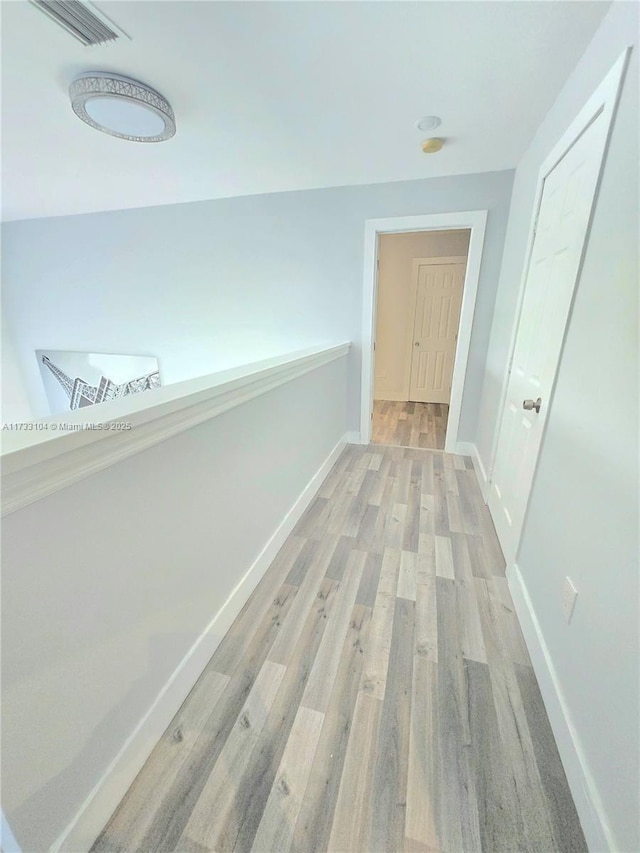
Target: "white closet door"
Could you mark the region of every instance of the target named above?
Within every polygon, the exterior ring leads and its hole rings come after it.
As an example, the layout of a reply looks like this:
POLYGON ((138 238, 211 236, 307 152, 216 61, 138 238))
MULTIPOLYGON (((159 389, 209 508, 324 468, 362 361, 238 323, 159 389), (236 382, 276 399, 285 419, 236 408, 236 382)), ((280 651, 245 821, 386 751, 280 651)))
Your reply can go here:
POLYGON ((575 142, 545 180, 515 346, 489 496, 489 505, 508 566, 515 559, 556 374, 587 232, 607 131, 607 123, 600 114, 575 142))
POLYGON ((465 272, 465 264, 417 264, 415 268, 417 278, 415 311, 409 400, 420 402, 449 403, 458 332, 465 272))

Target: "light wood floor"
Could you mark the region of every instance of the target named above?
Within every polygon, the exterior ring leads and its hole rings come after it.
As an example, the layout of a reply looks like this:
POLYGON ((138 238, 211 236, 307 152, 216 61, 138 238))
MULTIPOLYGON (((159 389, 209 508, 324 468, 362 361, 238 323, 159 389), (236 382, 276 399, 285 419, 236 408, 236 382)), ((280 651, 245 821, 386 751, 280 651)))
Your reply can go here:
POLYGON ((449 407, 447 404, 410 402, 403 402, 374 400, 372 439, 373 444, 379 444, 439 450, 444 450, 449 407))
POLYGON ((485 851, 492 853, 583 851, 587 850, 505 579, 502 556, 469 459, 416 449, 351 446, 346 450, 224 640, 93 849, 94 853, 134 851, 275 851, 364 853, 485 851))

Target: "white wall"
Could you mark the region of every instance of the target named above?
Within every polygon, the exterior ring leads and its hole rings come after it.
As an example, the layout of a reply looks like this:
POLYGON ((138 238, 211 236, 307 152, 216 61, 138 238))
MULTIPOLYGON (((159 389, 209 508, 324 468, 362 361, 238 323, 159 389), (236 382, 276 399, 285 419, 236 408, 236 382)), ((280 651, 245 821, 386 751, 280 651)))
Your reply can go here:
POLYGON ((67 825, 175 670, 248 569, 344 433, 346 421, 347 357, 343 357, 7 516, 3 521, 2 627, 3 727, 2 784, 3 810, 24 851, 45 851, 67 825))
POLYGON ((408 400, 408 389, 406 379, 412 352, 414 309, 410 299, 413 259, 427 257, 467 257, 470 235, 470 230, 380 234, 378 246, 379 267, 378 274, 376 346, 375 355, 375 399, 408 400))
MULTIPOLYGON (((484 464, 488 464, 500 385, 503 378, 538 170, 542 160, 627 45, 635 42, 594 213, 592 229, 570 321, 518 559, 520 569, 538 619, 588 773, 592 776, 616 853, 640 850, 640 833, 638 829, 639 756, 638 723, 638 397, 638 19, 636 3, 615 2, 584 57, 562 91, 517 170, 476 441, 484 464), (566 574, 573 579, 580 595, 571 625, 567 626, 561 610, 562 583, 566 574)), ((562 740, 558 747, 569 762, 571 746, 562 740)), ((593 851, 605 849, 595 832, 591 836, 593 851)), ((581 813, 585 830, 595 825, 590 815, 581 813)))
POLYGON ((489 214, 459 438, 472 436, 477 412, 511 190, 511 171, 417 181, 259 196, 5 224, 3 228, 3 302, 35 412, 40 415, 47 412, 33 351, 44 348, 157 355, 164 382, 173 382, 269 356, 319 344, 351 340, 349 421, 351 430, 359 430, 361 303, 365 219, 488 208, 489 214))
POLYGON ((23 377, 21 367, 18 362, 15 348, 4 312, 2 312, 2 331, 1 348, 2 356, 0 372, 0 396, 2 417, 3 423, 12 421, 21 422, 32 420, 34 416, 29 400, 26 386, 23 377))

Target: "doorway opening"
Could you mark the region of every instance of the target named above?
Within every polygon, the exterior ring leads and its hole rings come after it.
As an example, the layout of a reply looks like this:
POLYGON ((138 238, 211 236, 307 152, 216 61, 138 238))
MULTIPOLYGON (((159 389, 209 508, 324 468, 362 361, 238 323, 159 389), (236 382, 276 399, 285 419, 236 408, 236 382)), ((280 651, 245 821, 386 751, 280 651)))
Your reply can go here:
POLYGON ((486 210, 367 221, 365 235, 365 273, 363 299, 363 340, 361 441, 456 452, 463 391, 477 290, 486 219, 486 210))
POLYGON ((470 236, 470 229, 441 231, 434 230, 380 235, 378 243, 378 277, 374 363, 374 401, 371 443, 444 450, 455 357, 470 236))

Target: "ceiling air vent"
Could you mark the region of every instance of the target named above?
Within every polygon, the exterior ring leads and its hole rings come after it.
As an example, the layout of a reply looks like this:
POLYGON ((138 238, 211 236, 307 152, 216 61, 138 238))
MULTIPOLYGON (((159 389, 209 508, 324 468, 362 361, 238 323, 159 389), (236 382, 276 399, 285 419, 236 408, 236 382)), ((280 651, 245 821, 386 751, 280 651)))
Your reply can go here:
POLYGON ((78 0, 31 0, 32 4, 57 23, 78 40, 86 46, 91 46, 117 40, 122 37, 129 38, 126 34, 97 9, 89 3, 78 0))

